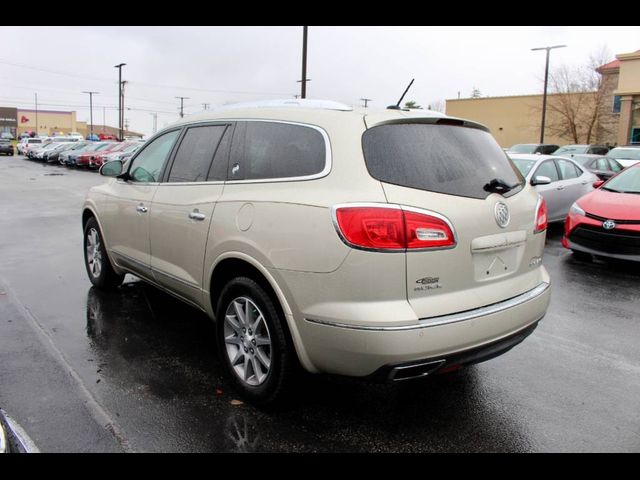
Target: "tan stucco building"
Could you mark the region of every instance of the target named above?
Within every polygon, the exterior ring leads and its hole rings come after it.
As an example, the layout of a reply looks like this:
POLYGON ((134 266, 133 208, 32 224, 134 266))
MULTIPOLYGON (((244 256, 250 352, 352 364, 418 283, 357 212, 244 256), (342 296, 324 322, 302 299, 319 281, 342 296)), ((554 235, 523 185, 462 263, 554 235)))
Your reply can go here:
POLYGON ((86 122, 78 122, 76 118, 76 111, 64 111, 42 110, 38 109, 37 114, 35 109, 18 109, 17 111, 17 135, 29 131, 36 131, 39 135, 66 134, 73 132, 77 132, 84 135, 86 134, 86 122))
MULTIPOLYGON (((615 60, 598 68, 597 72, 603 77, 599 91, 570 94, 570 101, 592 102, 601 101, 603 107, 591 134, 590 143, 625 145, 631 143, 640 143, 640 51, 617 55, 615 60)), ((540 138, 541 112, 543 99, 542 95, 515 96, 453 99, 446 100, 446 113, 453 116, 471 119, 484 124, 491 129, 492 133, 502 147, 507 147, 519 143, 537 143, 540 138)), ((574 143, 574 138, 566 134, 559 134, 560 129, 552 127, 561 123, 560 115, 552 108, 547 108, 546 122, 544 143, 565 144, 574 143)), ((548 107, 562 101, 561 95, 549 94, 547 101, 548 107)), ((576 126, 584 129, 588 127, 585 122, 576 126)), ((586 138, 583 132, 579 132, 581 138, 586 138)))

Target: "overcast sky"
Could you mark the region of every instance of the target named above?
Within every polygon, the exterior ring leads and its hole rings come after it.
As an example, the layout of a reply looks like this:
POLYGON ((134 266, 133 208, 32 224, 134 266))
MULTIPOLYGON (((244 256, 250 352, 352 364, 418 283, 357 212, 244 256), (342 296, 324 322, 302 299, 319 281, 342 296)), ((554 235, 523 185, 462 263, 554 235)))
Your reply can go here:
MULTIPOLYGON (((40 109, 77 110, 79 120, 89 120, 88 96, 81 91, 99 91, 94 98, 94 125, 102 124, 104 114, 108 125, 117 126, 117 70, 114 65, 124 62, 123 79, 127 81, 125 106, 132 107, 124 113, 132 130, 150 134, 153 128, 152 112, 157 112, 159 129, 177 120, 180 101, 175 96, 185 96, 185 115, 201 111, 205 102, 212 108, 234 102, 292 97, 300 92, 302 27, 100 27, 0 27, 0 106, 33 107, 36 91, 40 109)), ((396 102, 411 78, 416 79, 405 100, 413 100, 424 106, 439 100, 469 96, 475 86, 486 96, 516 95, 542 92, 545 52, 531 52, 532 47, 565 44, 569 47, 552 51, 551 64, 585 64, 590 54, 604 47, 613 55, 640 49, 640 27, 312 27, 308 39, 308 97, 335 100, 358 106, 362 97, 373 99, 369 106, 381 108, 396 102)))

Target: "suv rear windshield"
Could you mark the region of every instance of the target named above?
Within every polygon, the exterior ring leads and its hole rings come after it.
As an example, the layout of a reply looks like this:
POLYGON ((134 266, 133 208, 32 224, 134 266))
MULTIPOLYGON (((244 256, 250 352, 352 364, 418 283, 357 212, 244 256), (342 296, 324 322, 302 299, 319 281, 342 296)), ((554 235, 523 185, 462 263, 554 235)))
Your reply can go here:
POLYGON ((505 196, 510 196, 522 188, 523 178, 490 134, 480 129, 461 126, 424 124, 391 124, 374 127, 366 131, 363 136, 363 147, 366 164, 370 174, 375 178, 381 181, 412 188, 453 195, 480 199, 484 199, 494 190, 490 186, 499 183, 507 185, 505 196))

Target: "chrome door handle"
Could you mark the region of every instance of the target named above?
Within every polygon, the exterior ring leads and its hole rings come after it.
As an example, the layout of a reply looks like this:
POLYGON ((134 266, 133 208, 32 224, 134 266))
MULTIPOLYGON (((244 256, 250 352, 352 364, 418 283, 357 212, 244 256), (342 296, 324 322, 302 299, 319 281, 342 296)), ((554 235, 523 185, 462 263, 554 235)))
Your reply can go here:
POLYGON ((189 213, 189 218, 193 220, 201 221, 205 220, 206 216, 204 215, 206 214, 200 213, 197 209, 189 213))
POLYGON ((142 204, 139 204, 136 208, 137 211, 141 213, 146 213, 148 210, 149 209, 142 204))

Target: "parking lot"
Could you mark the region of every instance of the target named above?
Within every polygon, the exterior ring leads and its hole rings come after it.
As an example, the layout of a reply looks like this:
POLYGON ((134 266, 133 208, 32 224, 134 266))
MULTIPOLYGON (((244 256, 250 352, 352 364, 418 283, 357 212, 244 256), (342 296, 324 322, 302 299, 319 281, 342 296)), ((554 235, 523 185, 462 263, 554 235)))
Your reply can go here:
POLYGON ((395 385, 378 385, 347 378, 315 377, 303 380, 295 404, 285 411, 267 412, 237 400, 217 360, 212 326, 206 316, 130 276, 124 286, 112 294, 91 288, 83 262, 80 209, 87 189, 105 180, 95 173, 25 160, 19 155, 0 159, 0 406, 18 420, 42 451, 72 451, 199 452, 203 451, 402 452, 529 452, 640 451, 640 271, 634 266, 601 262, 580 263, 560 244, 562 225, 552 225, 548 231, 544 262, 552 278, 552 300, 547 315, 529 338, 503 356, 453 374, 395 385))

